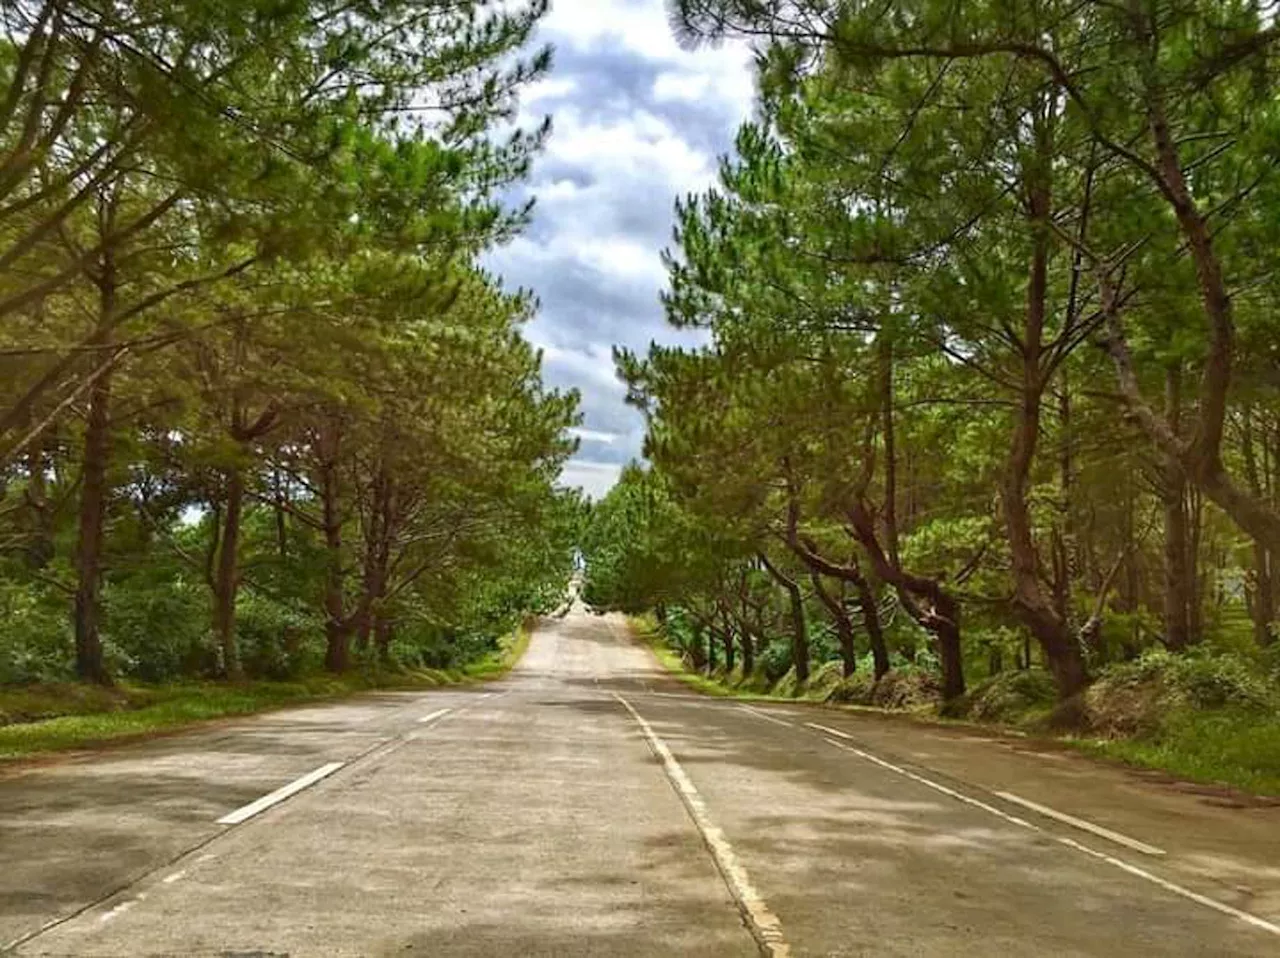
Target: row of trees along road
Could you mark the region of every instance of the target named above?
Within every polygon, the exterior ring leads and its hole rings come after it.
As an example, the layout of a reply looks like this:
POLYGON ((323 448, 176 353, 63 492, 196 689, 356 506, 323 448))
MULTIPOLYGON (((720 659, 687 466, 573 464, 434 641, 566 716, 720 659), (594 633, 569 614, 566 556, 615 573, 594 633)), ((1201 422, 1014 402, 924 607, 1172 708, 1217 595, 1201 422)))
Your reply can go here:
POLYGON ((207 4, 12 0, 0 10, 0 610, 0 682, 57 677, 73 668, 83 679, 289 673, 322 656, 333 671, 349 667, 355 649, 445 663, 563 586, 575 501, 554 490, 577 400, 541 387, 538 356, 519 335, 535 303, 503 289, 477 266, 479 256, 520 229, 529 210, 505 208, 499 195, 525 172, 547 129, 510 130, 518 90, 549 69, 550 53, 527 45, 545 5, 393 0, 207 4))
POLYGON ((632 470, 597 511, 589 550, 595 601, 631 608, 675 609, 750 671, 769 627, 789 632, 796 676, 808 678, 813 622, 849 672, 856 667, 855 634, 866 635, 878 678, 899 653, 934 658, 947 699, 965 692, 966 671, 1043 663, 1064 699, 1080 691, 1100 666, 1156 645, 1178 652, 1209 638, 1250 656, 1274 642, 1280 529, 1279 113, 1275 6, 1249 0, 1082 2, 892 2, 680 0, 672 16, 690 43, 743 37, 756 47, 760 91, 755 121, 742 127, 713 191, 681 201, 665 306, 673 325, 710 331, 706 348, 617 356, 633 402, 647 414, 649 471, 632 470))

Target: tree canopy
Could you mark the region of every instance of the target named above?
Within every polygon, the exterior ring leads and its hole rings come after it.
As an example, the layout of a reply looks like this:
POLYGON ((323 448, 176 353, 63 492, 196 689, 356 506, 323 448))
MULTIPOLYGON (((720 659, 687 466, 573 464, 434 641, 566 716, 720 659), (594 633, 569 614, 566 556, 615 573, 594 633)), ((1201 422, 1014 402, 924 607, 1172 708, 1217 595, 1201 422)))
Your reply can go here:
POLYGON ((945 698, 961 696, 969 673, 1044 666, 1064 700, 1080 692, 1099 669, 1156 644, 1179 653, 1199 644, 1262 656, 1274 642, 1280 507, 1276 496, 1280 411, 1275 402, 1277 165, 1276 28, 1259 2, 997 3, 676 0, 672 18, 688 43, 744 39, 756 49, 759 99, 711 191, 680 200, 665 303, 671 324, 708 330, 707 347, 618 354, 619 369, 648 420, 647 473, 633 472, 595 514, 597 526, 614 522, 641 488, 662 501, 668 530, 611 539, 589 574, 603 604, 664 604, 730 610, 703 625, 758 658, 765 619, 790 638, 797 678, 808 677, 811 658, 838 655, 854 670, 860 632, 878 672, 930 658, 945 698), (638 563, 661 580, 620 597, 612 570, 638 563), (667 550, 663 535, 676 535, 684 562, 650 562, 643 550, 667 550), (840 641, 810 652, 815 626, 840 641), (733 613, 763 600, 764 620, 733 613), (684 578, 680 565, 717 571, 684 578))
POLYGON ((569 573, 578 500, 553 485, 574 444, 565 430, 577 421, 577 396, 548 390, 540 380, 540 357, 520 333, 538 305, 529 293, 508 290, 480 267, 482 254, 518 233, 530 212, 503 199, 528 168, 548 129, 512 127, 519 91, 550 68, 551 54, 530 41, 546 2, 434 4, 405 0, 257 4, 18 2, 0 11, 0 593, 7 629, 0 646, 0 681, 59 677, 72 667, 85 680, 291 674, 321 661, 340 672, 359 658, 446 666, 478 653, 523 614, 557 602, 569 573))

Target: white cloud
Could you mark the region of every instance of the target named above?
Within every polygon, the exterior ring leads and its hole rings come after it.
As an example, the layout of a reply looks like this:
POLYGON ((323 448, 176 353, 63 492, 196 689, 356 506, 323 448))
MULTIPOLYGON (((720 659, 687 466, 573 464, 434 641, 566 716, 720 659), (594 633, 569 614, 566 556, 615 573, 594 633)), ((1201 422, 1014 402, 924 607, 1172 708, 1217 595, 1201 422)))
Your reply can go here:
POLYGON ((571 435, 586 442, 597 443, 612 445, 620 438, 618 433, 600 431, 583 428, 574 427, 567 430, 571 435))
POLYGON ((553 379, 557 378, 571 382, 586 382, 620 394, 625 392, 625 384, 617 378, 609 344, 587 343, 583 349, 571 349, 548 345, 542 345, 544 370, 548 371, 553 379))
POLYGON ((486 264, 511 284, 534 290, 543 308, 525 332, 543 351, 544 376, 553 386, 580 390, 585 426, 576 432, 587 449, 567 465, 561 481, 599 497, 615 482, 624 462, 639 456, 645 426, 638 412, 625 405, 625 386, 616 377, 610 349, 617 343, 642 353, 650 341, 691 343, 701 339, 665 326, 658 296, 666 281, 659 253, 670 241, 674 200, 688 193, 703 191, 715 181, 717 154, 730 148, 736 127, 748 115, 754 92, 749 50, 729 44, 714 49, 682 50, 671 34, 664 0, 556 0, 539 29, 540 39, 557 47, 556 67, 551 76, 535 84, 522 98, 520 122, 527 126, 553 115, 553 133, 528 185, 538 202, 531 231, 491 255, 486 264))
POLYGON ((617 481, 623 468, 623 464, 598 462, 588 460, 576 459, 566 464, 560 478, 560 484, 565 487, 578 487, 593 499, 601 499, 617 481))

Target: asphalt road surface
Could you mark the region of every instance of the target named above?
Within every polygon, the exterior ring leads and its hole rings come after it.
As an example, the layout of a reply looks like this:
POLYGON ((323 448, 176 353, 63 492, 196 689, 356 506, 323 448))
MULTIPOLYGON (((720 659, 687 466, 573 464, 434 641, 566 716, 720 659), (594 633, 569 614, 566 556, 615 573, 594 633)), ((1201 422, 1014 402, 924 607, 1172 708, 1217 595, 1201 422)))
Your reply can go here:
POLYGON ((481 688, 370 696, 345 703, 284 711, 101 752, 39 763, 0 774, 0 949, 22 955, 681 956, 1244 956, 1280 955, 1280 809, 1194 790, 1011 740, 799 705, 753 706, 689 695, 626 637, 621 620, 576 612, 541 625, 524 660, 508 679, 481 688))

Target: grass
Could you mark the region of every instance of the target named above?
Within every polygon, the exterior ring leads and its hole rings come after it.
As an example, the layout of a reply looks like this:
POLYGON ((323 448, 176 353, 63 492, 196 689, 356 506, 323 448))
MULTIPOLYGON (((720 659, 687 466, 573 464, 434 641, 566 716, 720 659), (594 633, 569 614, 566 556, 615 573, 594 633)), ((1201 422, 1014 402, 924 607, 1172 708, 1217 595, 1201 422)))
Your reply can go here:
POLYGON ((513 632, 499 640, 499 648, 478 661, 465 666, 461 672, 461 676, 468 679, 487 681, 503 677, 518 663, 527 650, 532 636, 533 624, 532 620, 526 620, 513 632))
POLYGON ((0 754, 0 762, 39 754, 94 746, 152 735, 219 718, 248 715, 294 705, 334 700, 377 689, 420 689, 498 679, 507 673, 527 650, 531 633, 527 623, 500 641, 499 650, 460 669, 353 672, 344 676, 316 675, 288 682, 194 683, 153 686, 121 684, 111 690, 68 683, 0 690, 0 754))
MULTIPOLYGON (((1012 700, 1007 708, 993 702, 960 720, 923 712, 838 704, 827 706, 842 710, 872 711, 927 723, 974 728, 998 727, 1010 732, 1060 742, 1085 755, 1117 761, 1135 767, 1161 771, 1190 782, 1230 788, 1262 796, 1280 797, 1280 716, 1275 711, 1233 707, 1211 708, 1183 705, 1164 708, 1155 727, 1131 734, 1097 738, 1052 735, 1046 731, 1046 714, 1052 706, 1013 708, 1018 702, 1012 700)), ((629 619, 633 633, 651 648, 661 664, 675 678, 699 693, 745 700, 800 701, 826 705, 821 698, 802 693, 795 696, 742 691, 716 677, 690 672, 680 655, 667 645, 657 624, 649 616, 629 619)))
POLYGON ((1118 760, 1133 766, 1163 771, 1192 782, 1231 787, 1259 795, 1280 796, 1280 719, 1273 715, 1232 709, 1195 711, 1179 711, 1167 717, 1155 733, 1133 738, 1091 739, 1067 739, 1072 747, 1087 754, 1118 760))
POLYGON ((785 700, 784 697, 740 690, 729 686, 716 677, 690 671, 681 656, 667 644, 660 629, 651 616, 628 616, 627 621, 633 635, 646 644, 652 651, 661 664, 675 679, 702 694, 718 697, 731 697, 744 700, 785 700))

